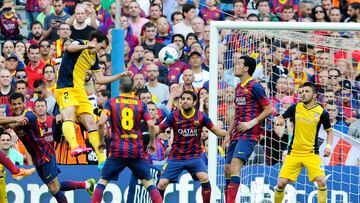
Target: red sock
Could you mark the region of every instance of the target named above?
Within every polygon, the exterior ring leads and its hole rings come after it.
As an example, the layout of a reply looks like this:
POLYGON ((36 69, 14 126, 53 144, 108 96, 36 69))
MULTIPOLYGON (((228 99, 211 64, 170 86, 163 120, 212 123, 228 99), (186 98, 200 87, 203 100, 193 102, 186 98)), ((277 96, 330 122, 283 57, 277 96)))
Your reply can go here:
POLYGON ((240 177, 238 176, 232 176, 231 179, 230 183, 228 187, 228 193, 226 199, 226 203, 235 203, 236 198, 238 189, 240 184, 240 177))
POLYGON ((161 203, 163 202, 162 197, 159 191, 154 185, 150 185, 147 189, 150 194, 151 199, 153 203, 161 203))
POLYGON ((211 186, 209 181, 205 183, 201 183, 202 189, 202 193, 203 203, 210 203, 211 193, 211 186))
POLYGON ((225 197, 226 198, 227 198, 228 192, 228 187, 230 183, 230 179, 226 179, 226 184, 224 189, 225 197))
POLYGON ((78 189, 85 189, 86 185, 85 182, 81 181, 62 181, 60 184, 60 190, 63 191, 68 191, 78 189))
POLYGON ((4 165, 6 169, 7 168, 12 174, 18 174, 20 171, 20 169, 16 167, 13 163, 7 156, 4 152, 0 150, 0 164, 4 165))
POLYGON ((94 191, 91 203, 101 203, 103 195, 103 193, 105 189, 105 185, 99 184, 97 184, 95 191, 94 191))
POLYGON ((163 200, 164 200, 164 196, 165 190, 160 190, 158 187, 158 190, 163 200))

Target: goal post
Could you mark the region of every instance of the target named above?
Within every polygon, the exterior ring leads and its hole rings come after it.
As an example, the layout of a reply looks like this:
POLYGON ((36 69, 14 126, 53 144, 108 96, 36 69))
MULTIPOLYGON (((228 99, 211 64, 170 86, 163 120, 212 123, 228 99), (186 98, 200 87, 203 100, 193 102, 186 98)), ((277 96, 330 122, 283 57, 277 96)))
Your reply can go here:
MULTIPOLYGON (((255 32, 274 31, 273 37, 277 34, 282 33, 278 31, 286 32, 303 31, 317 31, 321 30, 332 31, 360 31, 360 23, 321 23, 299 22, 252 22, 230 21, 210 21, 210 65, 209 100, 209 116, 214 123, 219 119, 219 90, 223 93, 224 89, 219 89, 218 80, 218 69, 219 59, 223 60, 222 64, 224 68, 224 63, 231 64, 231 60, 232 54, 226 54, 227 59, 221 59, 225 57, 222 51, 220 32, 225 29, 230 30, 230 34, 238 31, 240 32, 243 30, 255 32)), ((208 174, 212 187, 211 202, 224 202, 223 193, 223 187, 219 186, 216 186, 220 179, 223 178, 223 174, 219 174, 219 169, 224 166, 218 164, 218 147, 219 145, 217 137, 209 131, 208 162, 208 174)), ((320 47, 328 42, 321 42, 321 40, 328 40, 322 38, 317 43, 314 37, 314 43, 320 47)), ((354 47, 345 47, 353 51, 360 46, 360 40, 354 47)), ((355 173, 359 173, 359 167, 350 169, 355 173)), ((244 202, 261 202, 251 197, 250 200, 244 202)), ((247 172, 251 173, 255 170, 260 170, 249 168, 247 172)), ((263 172, 267 170, 264 163, 263 172)), ((276 185, 268 185, 271 189, 276 185)), ((297 41, 301 40, 301 36, 296 39, 297 41)), ((353 140, 358 146, 360 146, 358 142, 353 140)), ((230 69, 227 65, 224 69, 230 69)), ((348 57, 352 53, 348 52, 348 57)), ((245 36, 246 36, 246 33, 241 33, 245 36)), ((262 35, 266 35, 266 33, 262 33, 262 35)), ((256 184, 257 180, 253 180, 256 184)), ((278 177, 271 177, 276 179, 278 177)), ((307 39, 310 41, 313 39, 307 39)), ((328 60, 333 60, 332 58, 328 60)))

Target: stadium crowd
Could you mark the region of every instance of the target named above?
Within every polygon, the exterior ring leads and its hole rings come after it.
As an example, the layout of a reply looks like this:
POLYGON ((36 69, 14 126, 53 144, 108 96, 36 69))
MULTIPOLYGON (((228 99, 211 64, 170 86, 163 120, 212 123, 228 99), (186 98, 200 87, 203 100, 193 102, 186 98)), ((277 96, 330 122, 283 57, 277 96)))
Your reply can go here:
MULTIPOLYGON (((203 0, 196 1, 177 0, 122 0, 121 25, 126 34, 124 51, 125 69, 132 72, 137 96, 146 103, 153 120, 158 124, 171 112, 179 108, 180 93, 188 89, 198 95, 197 108, 205 113, 209 111, 209 86, 210 28, 209 24, 211 20, 234 21, 328 22, 360 23, 360 2, 355 0, 323 0, 319 1, 283 0, 203 0), (170 44, 175 44, 179 50, 180 58, 174 65, 166 66, 159 63, 158 54, 161 48, 170 44)), ((23 94, 26 99, 26 106, 37 114, 45 138, 56 148, 56 159, 59 164, 97 164, 96 153, 71 157, 70 148, 61 131, 62 120, 54 94, 57 81, 57 74, 62 58, 62 53, 73 40, 88 40, 90 31, 99 30, 108 36, 110 46, 98 53, 98 62, 104 75, 111 75, 112 70, 111 55, 111 32, 114 27, 116 8, 113 0, 28 0, 25 4, 26 16, 20 16, 16 10, 21 1, 3 0, 0 7, 2 53, 0 57, 0 113, 5 116, 12 114, 9 104, 9 96, 15 92, 23 94), (28 33, 20 32, 21 27, 27 26, 28 33)), ((273 117, 277 116, 290 105, 298 101, 297 92, 299 86, 307 81, 315 82, 318 86, 319 96, 318 100, 330 114, 331 123, 335 129, 360 139, 359 101, 360 77, 359 71, 360 51, 349 52, 322 46, 306 46, 300 43, 295 44, 273 38, 252 44, 251 51, 242 49, 247 41, 242 34, 223 30, 221 34, 223 45, 218 67, 220 92, 224 99, 219 106, 220 119, 217 124, 227 129, 230 119, 235 115, 234 107, 235 87, 240 81, 233 76, 227 57, 250 52, 257 62, 257 67, 253 75, 264 87, 274 109, 273 117)), ((292 131, 291 123, 286 124, 286 129, 272 125, 272 118, 263 126, 274 141, 265 143, 266 164, 274 164, 281 160, 282 151, 286 149, 288 139, 292 131)), ((16 164, 32 165, 32 160, 14 131, 8 130, 10 137, 6 134, 0 135, 0 146, 16 164)), ((89 71, 84 79, 88 97, 93 105, 95 114, 99 115, 106 101, 111 97, 110 86, 98 84, 89 71)), ((152 161, 164 161, 171 147, 172 130, 170 128, 156 136, 156 152, 149 155, 152 161)), ((316 31, 308 34, 334 38, 360 39, 360 32, 340 32, 316 31)), ((83 126, 75 124, 78 144, 90 146, 83 126)), ((204 128, 201 134, 204 147, 203 159, 207 161, 208 129, 204 128)), ((219 156, 223 156, 225 150, 219 146, 219 156)), ((108 125, 104 133, 109 134, 112 126, 108 125)), ((142 130, 145 138, 147 129, 142 130)))

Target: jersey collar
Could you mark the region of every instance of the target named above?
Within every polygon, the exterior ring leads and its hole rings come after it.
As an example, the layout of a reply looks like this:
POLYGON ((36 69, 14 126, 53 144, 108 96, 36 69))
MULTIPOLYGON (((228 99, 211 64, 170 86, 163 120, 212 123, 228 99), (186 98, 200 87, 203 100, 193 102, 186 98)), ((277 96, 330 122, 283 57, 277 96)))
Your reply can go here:
POLYGON ((242 88, 243 87, 246 85, 248 85, 246 84, 254 78, 251 77, 249 78, 244 82, 240 84, 242 88))
POLYGON ((189 116, 185 115, 185 112, 184 112, 182 108, 181 111, 182 116, 183 116, 187 119, 188 119, 192 118, 195 114, 196 111, 194 107, 192 110, 192 112, 189 116))

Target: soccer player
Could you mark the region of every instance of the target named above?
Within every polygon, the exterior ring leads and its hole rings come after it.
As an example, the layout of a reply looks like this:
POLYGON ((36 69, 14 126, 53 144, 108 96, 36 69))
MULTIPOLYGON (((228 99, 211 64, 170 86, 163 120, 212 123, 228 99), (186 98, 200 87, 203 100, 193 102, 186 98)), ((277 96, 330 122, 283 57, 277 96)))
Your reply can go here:
POLYGON ((246 55, 242 56, 235 54, 234 59, 234 75, 240 79, 241 83, 237 85, 235 96, 235 116, 231 122, 228 132, 231 137, 226 137, 226 142, 230 142, 226 159, 225 173, 226 181, 225 194, 227 203, 234 203, 236 198, 237 193, 240 182, 240 172, 241 168, 246 162, 252 153, 256 144, 258 142, 261 131, 259 123, 271 114, 273 111, 265 92, 265 89, 256 80, 251 77, 256 67, 256 60, 246 55))
POLYGON ((101 177, 97 185, 92 199, 92 203, 100 203, 102 200, 104 190, 110 180, 117 180, 120 172, 126 167, 130 168, 135 177, 141 180, 144 186, 150 194, 151 200, 155 203, 162 203, 162 199, 158 190, 152 181, 152 177, 150 173, 150 169, 149 165, 145 159, 145 155, 142 138, 142 133, 140 127, 141 119, 145 120, 149 128, 150 136, 150 141, 149 146, 153 152, 154 150, 154 131, 155 125, 148 111, 145 103, 141 101, 133 95, 134 87, 134 82, 132 78, 128 76, 120 79, 120 96, 108 100, 105 105, 98 122, 99 128, 105 124, 108 118, 110 118, 111 124, 111 143, 109 149, 109 156, 105 162, 104 168, 102 171, 101 177))
POLYGON ((57 86, 55 91, 56 99, 60 109, 63 120, 62 130, 72 150, 71 155, 75 157, 81 154, 90 152, 92 148, 87 148, 78 145, 75 132, 74 123, 74 119, 77 119, 84 125, 88 132, 90 142, 93 146, 97 155, 99 162, 98 169, 101 170, 105 160, 104 154, 99 151, 99 146, 103 145, 103 140, 99 136, 93 113, 93 108, 87 96, 84 84, 86 72, 90 69, 92 71, 97 83, 102 84, 110 83, 126 75, 131 75, 131 72, 127 71, 113 76, 104 76, 98 63, 97 53, 101 50, 105 50, 108 45, 108 38, 99 30, 91 32, 88 41, 78 40, 71 43, 66 49, 62 58, 62 62, 59 70, 57 86))
POLYGON ((184 91, 181 95, 181 110, 175 111, 168 115, 158 127, 156 127, 156 133, 163 132, 169 127, 173 127, 174 134, 172 146, 168 161, 165 165, 157 187, 162 195, 163 197, 167 185, 171 182, 177 182, 178 177, 183 170, 187 170, 192 176, 194 180, 198 180, 201 181, 203 202, 206 203, 210 202, 211 188, 207 172, 207 167, 201 157, 202 152, 201 133, 204 126, 218 136, 224 137, 227 135, 227 131, 221 129, 213 124, 206 114, 194 108, 197 98, 193 91, 184 91))
POLYGON ((284 125, 286 118, 294 118, 294 127, 292 139, 288 148, 288 154, 281 169, 275 191, 274 199, 275 203, 281 203, 284 197, 284 190, 287 184, 296 180, 302 169, 304 166, 306 168, 311 182, 317 181, 318 189, 318 203, 327 203, 327 192, 325 172, 319 154, 318 132, 321 125, 322 125, 327 133, 326 147, 324 151, 324 156, 326 157, 330 156, 330 151, 333 138, 333 133, 329 117, 329 113, 320 106, 316 101, 317 98, 316 85, 310 82, 306 82, 301 86, 300 93, 301 102, 300 102, 291 106, 275 121, 275 125, 284 125))
POLYGON ((86 181, 64 181, 60 183, 58 179, 59 170, 56 161, 54 148, 48 143, 42 135, 42 131, 39 125, 39 122, 34 112, 25 110, 24 96, 19 93, 15 93, 10 96, 10 103, 11 109, 15 116, 23 115, 27 119, 27 123, 19 122, 9 124, 9 127, 13 128, 19 138, 20 139, 31 156, 39 176, 43 182, 47 185, 50 191, 59 203, 67 203, 67 199, 62 191, 65 191, 77 189, 85 189, 92 195, 94 188, 95 180, 91 178, 86 181))

